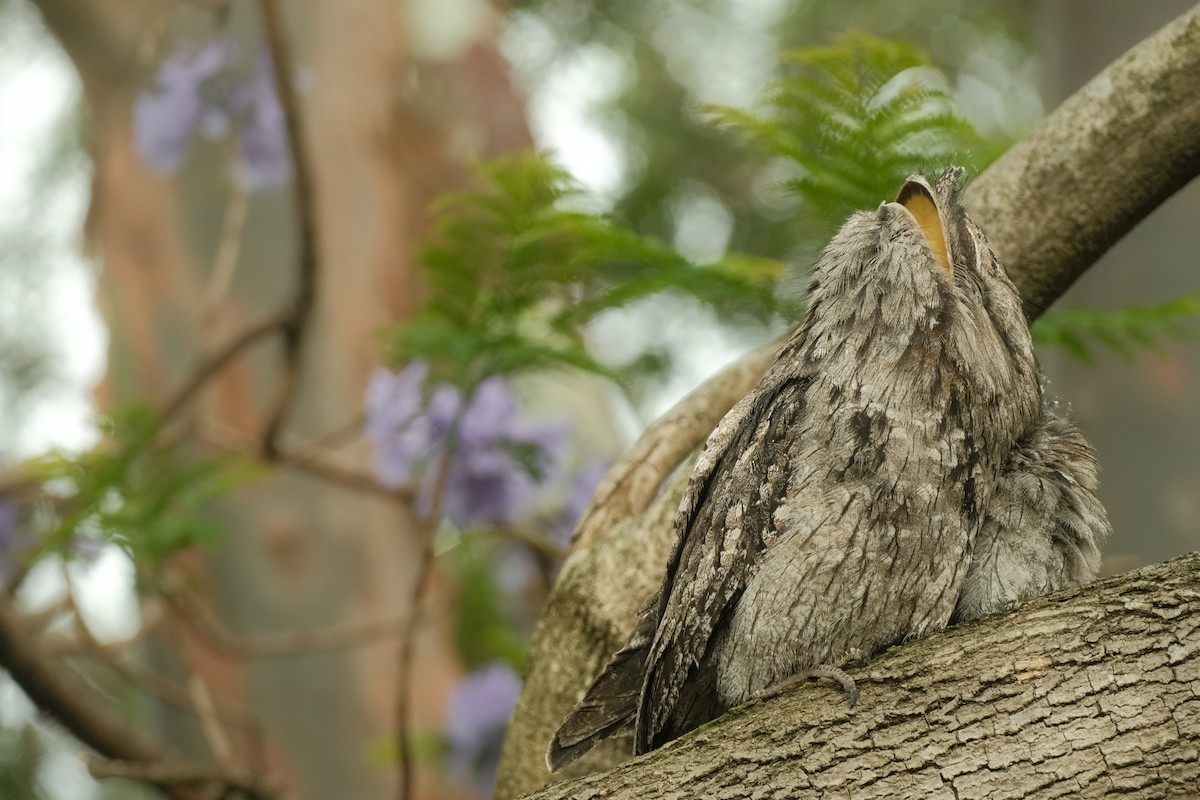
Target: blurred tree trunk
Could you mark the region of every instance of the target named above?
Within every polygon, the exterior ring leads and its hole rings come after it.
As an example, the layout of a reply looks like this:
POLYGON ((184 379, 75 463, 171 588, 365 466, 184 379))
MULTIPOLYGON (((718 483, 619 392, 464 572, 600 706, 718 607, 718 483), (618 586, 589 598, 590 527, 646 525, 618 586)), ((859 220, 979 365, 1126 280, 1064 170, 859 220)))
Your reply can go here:
MULTIPOLYGON (((316 81, 300 98, 309 133, 321 246, 319 292, 294 411, 284 429, 308 439, 358 424, 366 378, 377 359, 374 331, 412 312, 420 299, 412 247, 425 228, 429 200, 464 181, 463 161, 529 146, 529 135, 492 40, 499 26, 486 19, 474 41, 439 62, 417 60, 403 4, 381 0, 311 1, 284 5, 299 66, 312 68, 316 81)), ((178 36, 200 38, 212 27, 212 17, 196 6, 151 0, 36 0, 44 18, 77 67, 85 88, 95 172, 87 241, 102 260, 102 303, 112 334, 109 372, 98 394, 104 410, 141 398, 162 402, 197 362, 201 345, 212 346, 292 298, 296 272, 294 203, 290 188, 251 194, 237 269, 227 300, 207 319, 201 312, 231 190, 223 152, 199 146, 174 181, 155 176, 133 151, 131 103, 178 36)), ((216 553, 190 556, 183 566, 208 591, 217 617, 238 633, 296 630, 394 617, 405 613, 418 558, 412 520, 395 504, 280 470, 224 507, 227 535, 216 553)), ((397 645, 392 639, 357 649, 244 663, 176 625, 156 647, 156 660, 175 671, 186 661, 213 694, 251 707, 263 723, 269 760, 301 798, 379 798, 393 791, 394 770, 387 759, 372 767, 372 756, 394 733, 397 645)), ((280 347, 274 342, 251 351, 207 388, 195 420, 251 443, 257 439, 278 381, 280 347)), ((445 595, 435 584, 418 650, 418 687, 413 700, 414 730, 436 729, 459 667, 446 633, 445 595)), ((195 721, 163 710, 165 729, 175 743, 207 758, 195 721)), ((254 4, 232 4, 230 26, 235 33, 259 30, 254 4)), ((229 729, 235 758, 247 764, 260 749, 244 730, 229 729)), ((368 454, 360 445, 341 454, 364 465, 368 454)), ((429 795, 435 784, 428 773, 422 783, 429 795)))

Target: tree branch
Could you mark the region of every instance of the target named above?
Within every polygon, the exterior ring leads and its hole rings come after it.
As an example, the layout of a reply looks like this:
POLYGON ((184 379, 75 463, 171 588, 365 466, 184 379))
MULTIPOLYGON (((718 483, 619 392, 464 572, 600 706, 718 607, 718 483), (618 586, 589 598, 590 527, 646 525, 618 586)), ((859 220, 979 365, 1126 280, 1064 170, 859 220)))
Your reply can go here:
POLYGON ((164 405, 159 419, 164 423, 171 419, 193 400, 206 383, 218 374, 241 353, 264 337, 286 326, 289 314, 277 312, 245 327, 207 358, 190 374, 185 382, 164 405))
POLYGON ((231 632, 200 604, 181 598, 170 598, 179 619, 190 627, 212 646, 239 659, 260 659, 293 656, 377 644, 403 635, 408 628, 410 614, 395 618, 373 622, 343 625, 314 630, 270 634, 242 635, 231 632))
MULTIPOLYGON (((249 797, 269 800, 279 796, 275 789, 267 786, 256 777, 214 768, 198 768, 177 761, 134 728, 125 724, 112 711, 95 700, 93 692, 68 669, 45 654, 25 629, 19 613, 7 598, 0 598, 0 664, 37 707, 57 720, 74 736, 106 759, 126 764, 132 769, 150 772, 160 771, 195 772, 200 769, 207 775, 202 782, 220 785, 240 791, 249 797)), ((151 780, 155 784, 169 789, 169 794, 183 798, 192 796, 172 790, 172 784, 192 781, 151 780)))
POLYGON ((967 192, 968 207, 1023 295, 1027 318, 1034 320, 1105 252, 1164 201, 1200 173, 1200 6, 1194 7, 1127 52, 1068 99, 1025 138, 1010 149, 974 182, 967 192))
POLYGON ((278 0, 258 0, 265 38, 271 54, 276 88, 284 114, 288 141, 293 162, 299 238, 298 284, 295 297, 284 327, 284 373, 279 391, 264 430, 262 448, 268 460, 276 455, 279 436, 293 401, 298 384, 303 346, 316 298, 318 273, 318 235, 313 182, 308 159, 307 141, 294 82, 295 72, 288 38, 278 0))
POLYGON ((1200 779, 1200 571, 1198 553, 1024 605, 1020 610, 942 632, 892 650, 864 669, 853 671, 863 696, 851 710, 839 688, 809 683, 770 701, 746 705, 654 752, 610 772, 551 786, 533 796, 539 800, 599 797, 638 800, 681 796, 720 797, 735 789, 736 796, 887 798, 1049 798, 1193 796, 1200 779))
POLYGON ((155 744, 121 721, 108 709, 93 700, 93 693, 80 681, 45 654, 24 628, 19 613, 7 598, 0 598, 0 664, 38 707, 56 719, 78 739, 105 757, 130 761, 160 761, 165 756, 155 744))
POLYGON ((101 759, 85 754, 83 759, 91 775, 96 779, 119 778, 139 781, 163 787, 206 785, 216 785, 224 787, 226 791, 220 796, 227 796, 233 791, 250 798, 272 798, 278 796, 278 792, 253 775, 232 775, 215 768, 179 763, 148 763, 101 759))

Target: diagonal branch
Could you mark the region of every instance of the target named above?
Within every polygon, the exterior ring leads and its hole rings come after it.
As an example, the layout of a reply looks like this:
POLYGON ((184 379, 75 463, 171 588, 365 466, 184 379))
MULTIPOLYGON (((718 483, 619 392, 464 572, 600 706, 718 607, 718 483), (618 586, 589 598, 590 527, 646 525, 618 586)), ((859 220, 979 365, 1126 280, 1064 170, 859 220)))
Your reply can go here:
POLYGON ((299 230, 299 257, 296 295, 284 326, 284 374, 274 405, 269 414, 263 436, 262 449, 269 460, 278 452, 278 439, 297 390, 304 342, 316 300, 318 273, 318 237, 313 180, 308 159, 307 141, 293 78, 295 74, 290 46, 278 0, 258 0, 265 37, 270 51, 276 89, 284 114, 287 136, 294 169, 296 207, 299 230))
POLYGON ((17 610, 7 598, 0 598, 0 665, 21 688, 35 705, 58 721, 75 737, 106 759, 126 764, 132 769, 154 772, 204 774, 203 780, 194 781, 152 781, 168 790, 168 794, 184 798, 192 795, 175 790, 174 784, 198 782, 234 789, 256 800, 268 800, 279 796, 279 791, 266 785, 258 776, 213 768, 198 768, 179 761, 131 726, 125 724, 113 711, 96 700, 94 692, 62 664, 48 656, 26 629, 17 610))
POLYGON ((288 315, 283 313, 274 313, 245 327, 201 363, 196 368, 165 404, 160 415, 160 420, 165 423, 173 418, 190 403, 204 386, 243 352, 263 338, 285 327, 288 321, 288 315))
POLYGON ((116 778, 139 781, 163 787, 221 786, 225 787, 221 796, 243 796, 253 798, 274 796, 255 778, 248 776, 232 776, 214 768, 178 763, 150 763, 100 759, 86 754, 83 759, 92 777, 99 779, 116 778))
POLYGON ((178 619, 198 633, 204 640, 221 651, 243 660, 278 658, 372 645, 401 636, 408 628, 410 615, 378 621, 344 625, 313 630, 270 634, 240 635, 230 631, 199 603, 189 601, 186 596, 168 598, 176 610, 178 619))
POLYGON ((1114 244, 1169 197, 1200 173, 1200 8, 1198 4, 1134 47, 1075 93, 979 177, 968 190, 968 207, 1021 291, 1028 319, 1035 319, 1114 244))
POLYGON ((56 719, 78 739, 105 757, 130 761, 159 761, 165 757, 157 745, 123 722, 109 709, 96 702, 92 691, 43 651, 26 630, 18 612, 9 600, 0 598, 0 664, 38 707, 56 719))

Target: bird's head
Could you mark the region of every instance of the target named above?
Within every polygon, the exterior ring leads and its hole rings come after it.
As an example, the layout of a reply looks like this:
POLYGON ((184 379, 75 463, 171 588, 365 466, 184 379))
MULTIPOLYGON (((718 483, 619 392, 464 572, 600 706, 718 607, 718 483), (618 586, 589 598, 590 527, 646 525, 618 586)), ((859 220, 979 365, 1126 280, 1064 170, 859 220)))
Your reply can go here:
POLYGON ((810 354, 819 359, 838 359, 843 367, 872 375, 874 380, 912 380, 917 391, 950 375, 959 376, 975 402, 1017 403, 1016 417, 1023 419, 1035 413, 1037 401, 1037 364, 1018 292, 977 226, 970 220, 960 200, 963 170, 951 169, 932 184, 919 174, 908 178, 893 201, 882 203, 876 211, 854 213, 827 246, 814 272, 807 323, 810 354))

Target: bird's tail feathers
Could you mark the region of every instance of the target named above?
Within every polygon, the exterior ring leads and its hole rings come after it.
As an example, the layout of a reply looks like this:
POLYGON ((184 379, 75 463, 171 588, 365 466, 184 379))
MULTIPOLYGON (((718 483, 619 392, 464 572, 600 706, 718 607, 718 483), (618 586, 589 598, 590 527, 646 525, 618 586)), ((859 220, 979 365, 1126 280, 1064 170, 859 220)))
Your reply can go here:
POLYGON ((601 741, 632 727, 636 717, 646 664, 657 621, 657 600, 655 596, 640 610, 637 624, 625 647, 615 654, 578 704, 559 727, 547 752, 546 761, 551 772, 557 772, 584 755, 601 741))

